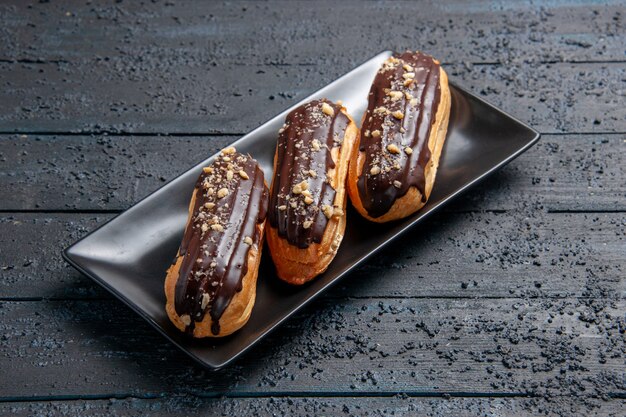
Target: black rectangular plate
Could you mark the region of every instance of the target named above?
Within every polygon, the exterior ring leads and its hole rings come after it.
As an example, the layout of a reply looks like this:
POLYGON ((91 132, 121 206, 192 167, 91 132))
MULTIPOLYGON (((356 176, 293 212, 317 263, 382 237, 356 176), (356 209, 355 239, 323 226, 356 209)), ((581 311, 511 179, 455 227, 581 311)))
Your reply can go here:
MULTIPOLYGON (((179 332, 170 322, 165 311, 164 281, 165 273, 178 249, 188 213, 188 203, 201 168, 211 162, 215 155, 187 171, 115 218, 66 249, 63 254, 69 263, 104 287, 135 311, 178 347, 206 367, 217 369, 231 362, 322 292, 391 241, 441 207, 448 201, 524 152, 540 138, 537 132, 461 88, 451 85, 452 108, 448 133, 435 185, 429 201, 419 212, 403 220, 381 225, 369 223, 358 216, 355 211, 349 211, 345 237, 336 257, 326 272, 308 285, 301 287, 291 287, 279 281, 266 254, 259 276, 256 303, 249 322, 236 334, 220 339, 193 340, 179 332)), ((324 97, 334 100, 342 100, 350 113, 359 121, 366 108, 370 85, 379 66, 392 52, 385 51, 302 101, 324 97)), ((264 170, 267 178, 271 179, 277 132, 290 108, 232 144, 241 152, 247 152, 257 159, 264 170)))

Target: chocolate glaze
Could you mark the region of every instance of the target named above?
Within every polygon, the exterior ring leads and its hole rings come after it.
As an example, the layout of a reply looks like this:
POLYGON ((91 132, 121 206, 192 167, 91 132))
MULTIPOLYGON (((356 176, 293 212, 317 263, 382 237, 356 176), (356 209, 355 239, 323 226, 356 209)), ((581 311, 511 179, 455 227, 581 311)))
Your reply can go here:
POLYGON ((406 52, 401 54, 395 54, 384 63, 374 79, 369 95, 368 107, 361 130, 360 151, 365 153, 365 162, 357 184, 360 198, 363 206, 371 217, 380 217, 388 211, 397 199, 405 195, 412 185, 421 192, 423 201, 425 201, 425 169, 432 156, 428 144, 432 126, 435 121, 441 93, 439 82, 440 76, 440 66, 430 56, 417 52, 406 52), (389 145, 396 146, 396 154, 387 149, 389 145))
POLYGON ((179 316, 189 315, 190 321, 185 330, 192 335, 196 321, 202 321, 206 312, 209 312, 212 319, 211 333, 218 335, 220 330, 219 320, 236 293, 242 290, 242 280, 248 269, 248 253, 251 248, 258 250, 263 243, 257 231, 257 225, 265 220, 267 210, 268 192, 264 182, 264 174, 256 161, 249 156, 224 151, 213 164, 200 175, 195 187, 195 200, 190 221, 187 225, 178 255, 183 258, 176 284, 175 297, 175 309, 179 316))
POLYGON ((278 134, 276 167, 272 184, 268 215, 271 226, 278 230, 278 235, 299 248, 306 248, 313 242, 320 243, 329 218, 338 209, 333 207, 336 192, 329 183, 327 171, 336 167, 331 155, 331 149, 341 146, 346 129, 350 122, 349 118, 341 111, 341 106, 324 99, 315 100, 298 107, 288 114, 285 123, 278 134), (301 193, 294 192, 294 186, 303 182, 309 187, 301 193), (326 113, 322 110, 324 105, 326 113))

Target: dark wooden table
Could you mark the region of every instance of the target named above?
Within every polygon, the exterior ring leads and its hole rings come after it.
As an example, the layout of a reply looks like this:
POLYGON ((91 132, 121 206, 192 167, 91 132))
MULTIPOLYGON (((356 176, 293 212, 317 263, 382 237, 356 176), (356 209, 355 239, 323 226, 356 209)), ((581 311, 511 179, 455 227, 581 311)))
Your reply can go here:
POLYGON ((623 1, 595 2, 546 1, 541 8, 522 2, 489 1, 416 3, 342 2, 288 4, 275 2, 35 2, 14 0, 0 4, 0 415, 8 415, 328 415, 526 415, 530 413, 573 415, 624 415, 626 411, 626 99, 626 8, 623 1), (189 167, 383 49, 421 48, 441 59, 453 80, 537 128, 544 136, 538 145, 348 278, 233 365, 217 373, 202 370, 123 305, 62 261, 60 250, 189 167))

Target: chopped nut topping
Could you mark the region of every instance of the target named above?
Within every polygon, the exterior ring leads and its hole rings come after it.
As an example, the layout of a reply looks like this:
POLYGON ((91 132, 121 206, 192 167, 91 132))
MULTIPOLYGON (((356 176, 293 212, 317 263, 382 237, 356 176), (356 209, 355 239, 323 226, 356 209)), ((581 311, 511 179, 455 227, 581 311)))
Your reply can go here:
POLYGON ((230 162, 231 160, 231 158, 227 156, 223 156, 222 159, 226 162, 230 162))
POLYGON ((400 91, 391 91, 387 94, 391 97, 392 101, 395 101, 400 99, 403 97, 403 93, 400 91))
POLYGON ((396 180, 393 183, 394 187, 399 188, 401 188, 402 184, 400 181, 396 180))
POLYGON ((220 152, 224 155, 228 155, 232 154, 236 152, 236 149, 233 147, 228 147, 224 149, 220 152))
POLYGON ((334 114, 334 109, 329 104, 324 102, 322 105, 322 112, 327 115, 329 116, 333 116, 334 114))
POLYGON ((400 111, 396 111, 392 113, 392 114, 395 118, 400 120, 404 118, 404 113, 400 111))
POLYGON ((249 177, 247 173, 243 170, 240 170, 238 173, 240 177, 244 179, 245 180, 249 179, 249 177))
POLYGON ((407 146, 407 147, 404 148, 404 152, 408 155, 411 155, 413 152, 412 148, 407 146))
POLYGON ((223 232, 224 230, 223 226, 222 226, 219 224, 213 224, 212 226, 211 224, 211 229, 218 232, 223 232))
POLYGON ((322 211, 327 218, 330 219, 332 216, 334 211, 332 206, 328 205, 323 205, 322 207, 322 211))
POLYGON ((381 136, 381 132, 379 130, 375 130, 371 132, 372 137, 377 138, 379 138, 381 136))
POLYGON ((365 130, 364 135, 365 137, 369 137, 370 135, 370 130, 365 130))
POLYGON ((414 81, 414 79, 408 79, 403 82, 403 86, 407 87, 411 85, 414 81))
POLYGON ((374 113, 388 113, 389 111, 386 107, 382 106, 381 106, 374 109, 374 113))
POLYGON ((215 205, 214 203, 208 202, 204 204, 204 207, 207 209, 212 209, 215 205))
POLYGON ((404 64, 403 67, 403 68, 405 71, 409 71, 409 72, 413 71, 413 67, 408 64, 404 64))
POLYGON ((342 208, 334 206, 334 215, 340 217, 344 215, 344 212, 342 208))
POLYGON ((290 205, 292 208, 296 208, 297 207, 297 203, 295 201, 291 201, 290 204, 290 205))
POLYGON ((410 105, 413 106, 417 106, 418 102, 419 101, 415 98, 414 98, 410 100, 410 105))
POLYGON ((338 106, 343 106, 343 101, 341 100, 337 100, 336 103, 338 106))
POLYGON ((287 209, 287 206, 285 205, 280 205, 279 207, 278 205, 278 210, 283 211, 287 209))
POLYGON ((222 189, 218 190, 217 195, 218 198, 222 198, 228 195, 229 194, 229 190, 226 188, 220 188, 222 189))
POLYGON ((401 168, 401 167, 398 161, 394 161, 393 165, 393 169, 398 170, 401 168))
POLYGON ((228 181, 232 180, 234 175, 233 171, 232 170, 228 170, 226 176, 228 181))
POLYGON ((405 92, 404 94, 406 99, 409 100, 410 100, 414 97, 408 92, 405 92))
POLYGON ((415 73, 413 72, 407 72, 402 75, 402 76, 405 80, 407 79, 411 79, 415 78, 415 73))
POLYGON ((312 195, 310 191, 308 190, 303 190, 301 194, 306 197, 311 197, 312 195))
POLYGON ((210 296, 208 293, 204 293, 202 296, 201 305, 201 309, 204 310, 207 306, 208 305, 210 300, 210 296))
POLYGON ((317 178, 317 172, 314 170, 312 169, 308 171, 308 175, 313 178, 317 178))
POLYGON ((306 196, 304 199, 305 204, 309 205, 313 203, 314 201, 310 196, 306 196))
POLYGON ((309 229, 313 223, 312 221, 308 220, 303 222, 303 228, 305 229, 309 229))
POLYGON ((398 146, 392 143, 387 146, 387 150, 391 153, 395 154, 399 154, 400 152, 400 150, 398 146))
POLYGON ((203 170, 204 173, 211 174, 215 171, 214 170, 212 167, 204 167, 203 170))
POLYGON ((210 266, 211 268, 215 268, 217 265, 218 264, 214 261, 212 262, 211 262, 210 266))
POLYGON ((201 229, 203 233, 207 231, 209 228, 208 224, 204 223, 201 225, 201 229))
POLYGON ((183 315, 179 317, 185 326, 189 326, 191 323, 191 317, 188 315, 183 315))
POLYGON ((319 151, 321 147, 321 144, 319 140, 315 139, 313 139, 312 144, 312 149, 315 151, 319 151))
POLYGON ((247 236, 244 239, 244 243, 248 245, 252 245, 253 243, 253 241, 251 237, 247 236))
POLYGON ((376 165, 372 167, 370 171, 370 174, 374 176, 374 175, 378 175, 381 171, 380 167, 376 165))

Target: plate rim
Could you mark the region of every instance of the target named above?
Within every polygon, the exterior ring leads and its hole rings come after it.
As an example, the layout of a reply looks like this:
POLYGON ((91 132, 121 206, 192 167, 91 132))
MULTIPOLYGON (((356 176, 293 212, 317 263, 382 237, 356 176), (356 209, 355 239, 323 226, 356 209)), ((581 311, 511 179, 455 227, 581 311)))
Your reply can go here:
MULTIPOLYGON (((427 212, 406 225, 355 261, 351 266, 337 274, 336 276, 262 332, 250 343, 224 361, 217 363, 209 363, 175 340, 156 321, 137 305, 99 276, 82 266, 79 259, 73 259, 78 254, 71 254, 79 244, 124 214, 135 209, 151 197, 195 168, 203 162, 217 156, 219 151, 188 168, 127 208, 91 231, 62 250, 62 258, 81 273, 97 283, 145 320, 162 335, 196 362, 206 369, 216 371, 223 368, 242 356, 277 328, 356 268, 392 242, 429 217, 447 203, 463 195, 466 191, 509 163, 536 144, 541 137, 540 132, 503 110, 499 108, 454 82, 449 82, 453 87, 492 110, 507 117, 512 121, 529 132, 533 136, 524 145, 476 178, 466 183, 453 194, 442 199, 427 212)), ((292 109, 309 100, 323 90, 337 83, 367 63, 383 55, 390 55, 392 50, 385 50, 368 59, 359 65, 310 94, 303 99, 281 111, 227 146, 235 146, 270 122, 280 117, 292 109)))

